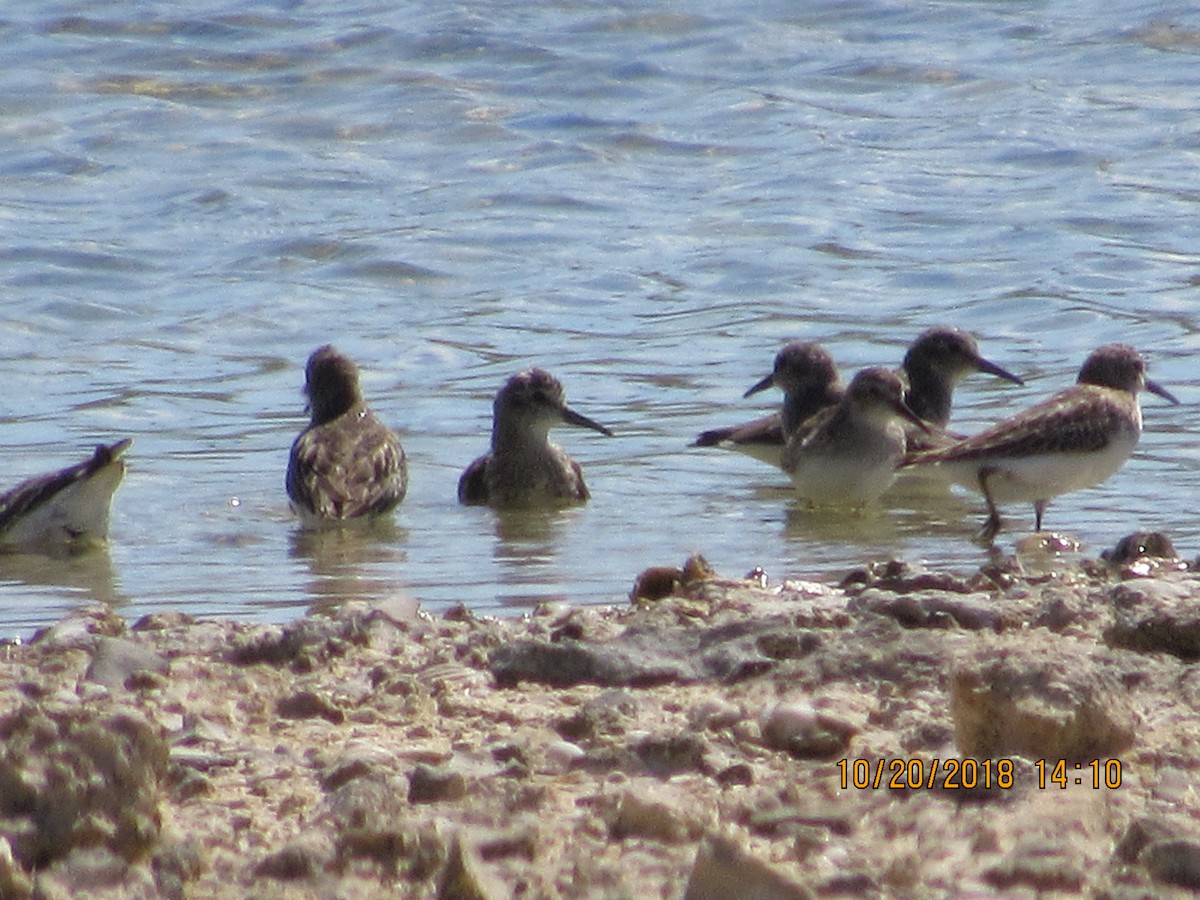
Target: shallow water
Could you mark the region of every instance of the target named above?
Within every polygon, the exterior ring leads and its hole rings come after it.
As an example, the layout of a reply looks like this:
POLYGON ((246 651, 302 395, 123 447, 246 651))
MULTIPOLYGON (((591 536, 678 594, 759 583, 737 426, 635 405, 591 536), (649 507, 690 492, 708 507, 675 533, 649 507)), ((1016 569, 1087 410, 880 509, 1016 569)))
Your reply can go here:
MULTIPOLYGON (((893 555, 968 570, 985 558, 971 538, 983 516, 976 497, 894 498, 870 516, 820 516, 797 507, 782 475, 746 457, 685 446, 700 429, 751 419, 778 398, 741 399, 789 338, 823 341, 848 377, 858 366, 898 363, 908 342, 930 324, 955 324, 977 333, 986 356, 1027 378, 1024 389, 978 375, 958 390, 954 426, 968 432, 1069 384, 1087 351, 1113 339, 1136 344, 1182 406, 1145 398, 1146 433, 1135 457, 1108 483, 1055 501, 1046 525, 1076 534, 1093 554, 1136 527, 1163 528, 1189 557, 1200 551, 1195 516, 1200 195, 1200 14, 1182 5, 1002 3, 630 4, 190 4, 10 3, 0 15, 0 286, 1 455, 6 483, 82 458, 97 441, 132 435, 129 474, 115 501, 110 550, 78 560, 0 559, 0 634, 23 634, 94 598, 114 603, 129 617, 160 610, 278 620, 351 597, 415 596, 433 610, 461 601, 479 610, 522 610, 537 600, 621 601, 638 570, 702 552, 723 572, 761 566, 773 577, 836 577, 864 558, 893 555), (391 526, 316 539, 297 533, 282 487, 288 445, 303 425, 302 366, 312 348, 330 340, 359 361, 373 408, 402 431, 412 470, 411 492, 391 526), (455 503, 458 472, 486 447, 492 394, 510 373, 536 363, 560 376, 573 406, 617 432, 558 431, 557 438, 584 465, 594 498, 588 507, 517 520, 455 503)), ((1013 508, 1001 547, 1032 526, 1030 510, 1013 508)))

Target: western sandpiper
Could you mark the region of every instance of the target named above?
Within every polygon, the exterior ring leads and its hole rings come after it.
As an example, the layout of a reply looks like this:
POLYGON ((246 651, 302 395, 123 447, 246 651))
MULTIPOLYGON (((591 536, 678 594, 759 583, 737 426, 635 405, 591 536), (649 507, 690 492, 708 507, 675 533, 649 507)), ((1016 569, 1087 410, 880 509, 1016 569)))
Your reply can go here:
POLYGON ((966 377, 977 372, 994 375, 1018 385, 1024 385, 1024 380, 981 356, 976 340, 966 332, 952 327, 933 327, 920 334, 906 353, 901 368, 908 383, 905 399, 909 407, 922 419, 928 423, 944 428, 950 420, 954 388, 966 377))
POLYGON ((294 509, 306 525, 330 524, 389 512, 404 498, 407 487, 407 460, 398 436, 374 416, 366 405, 359 384, 359 370, 353 361, 327 344, 314 351, 307 362, 305 392, 308 396, 311 421, 292 444, 286 478, 286 489, 294 509))
POLYGON ((784 400, 780 411, 740 425, 708 430, 699 435, 691 446, 726 446, 779 468, 787 435, 820 410, 837 403, 845 391, 832 358, 820 345, 810 342, 793 342, 784 346, 776 355, 772 372, 748 389, 743 396, 748 397, 774 386, 784 391, 784 400))
POLYGON ((122 457, 133 441, 127 438, 110 445, 98 445, 90 459, 54 472, 31 478, 0 496, 0 544, 29 548, 83 545, 107 539, 112 498, 125 473, 125 463, 122 457))
POLYGON ((560 505, 587 501, 590 496, 580 465, 547 438, 550 428, 560 423, 589 428, 609 436, 613 435, 610 429, 568 408, 561 382, 541 368, 531 368, 512 376, 497 394, 494 403, 491 450, 467 466, 458 483, 459 502, 503 508, 560 505))
POLYGON ((1026 410, 950 447, 917 455, 905 463, 983 493, 990 514, 979 536, 990 542, 1002 525, 997 502, 1033 502, 1035 513, 1035 530, 1040 531, 1045 510, 1052 497, 1097 485, 1119 470, 1138 443, 1143 422, 1137 394, 1145 389, 1173 403, 1179 403, 1171 393, 1146 377, 1146 364, 1134 347, 1115 343, 1095 349, 1084 362, 1075 385, 1026 410))
POLYGON ((897 465, 907 449, 903 422, 909 422, 919 429, 928 428, 903 400, 904 383, 894 372, 881 367, 863 369, 855 375, 841 401, 836 405, 820 412, 790 437, 783 453, 782 466, 791 478, 799 496, 815 505, 860 506, 874 501, 895 481, 897 465))

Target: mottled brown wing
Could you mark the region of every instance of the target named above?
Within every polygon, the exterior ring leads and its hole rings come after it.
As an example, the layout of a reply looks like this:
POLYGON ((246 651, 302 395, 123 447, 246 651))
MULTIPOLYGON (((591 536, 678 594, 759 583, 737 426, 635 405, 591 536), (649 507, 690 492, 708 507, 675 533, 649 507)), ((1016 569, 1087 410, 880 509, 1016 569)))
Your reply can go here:
POLYGON ((777 412, 740 425, 713 429, 701 433, 691 445, 697 447, 716 446, 724 442, 769 444, 782 446, 785 442, 782 425, 782 416, 777 412))
POLYGON ((11 524, 37 507, 47 502, 64 489, 81 480, 89 478, 118 459, 132 443, 132 439, 127 438, 110 445, 98 445, 90 459, 57 471, 33 477, 0 495, 0 532, 6 530, 11 524))
POLYGON ((463 472, 458 483, 458 498, 460 503, 468 505, 486 505, 489 501, 489 493, 486 477, 487 466, 491 454, 480 457, 473 461, 463 472))
POLYGON ((367 413, 352 421, 338 419, 324 425, 308 428, 296 439, 291 451, 286 479, 287 492, 293 502, 311 515, 326 519, 347 519, 388 512, 404 498, 407 486, 407 470, 404 452, 395 434, 367 413))
POLYGON ((1122 408, 1112 391, 1088 385, 1079 385, 955 445, 928 455, 922 461, 963 461, 995 456, 1020 456, 1049 453, 1090 452, 1104 449, 1127 421, 1128 411, 1122 408))

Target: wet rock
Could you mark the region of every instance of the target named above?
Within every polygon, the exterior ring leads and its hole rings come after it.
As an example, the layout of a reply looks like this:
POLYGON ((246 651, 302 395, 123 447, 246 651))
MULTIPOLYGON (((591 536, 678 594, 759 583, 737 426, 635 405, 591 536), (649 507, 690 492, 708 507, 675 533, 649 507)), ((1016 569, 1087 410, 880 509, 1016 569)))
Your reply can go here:
POLYGON ((630 594, 630 601, 634 603, 641 601, 657 601, 681 592, 684 574, 682 569, 674 567, 658 566, 645 569, 637 576, 630 594))
POLYGON ((951 711, 954 722, 956 747, 962 756, 984 759, 1020 754, 1033 758, 1080 760, 1115 756, 1132 744, 1136 725, 1127 692, 1103 654, 1065 644, 1054 658, 1048 659, 1040 649, 1007 646, 999 650, 980 648, 956 664, 951 675, 951 711))
POLYGON ((133 709, 98 709, 82 706, 24 706, 0 719, 0 813, 19 824, 8 834, 14 857, 26 871, 44 866, 80 847, 97 847, 124 861, 135 861, 147 855, 157 841, 161 824, 160 787, 167 773, 168 749, 162 731, 133 709))
POLYGON ((911 593, 921 591, 931 591, 947 593, 973 593, 979 589, 975 580, 966 580, 950 574, 934 572, 923 566, 900 560, 892 560, 880 563, 873 563, 849 573, 839 585, 851 595, 859 593, 868 588, 872 588, 891 593, 911 593))
POLYGON ((683 900, 727 900, 736 896, 740 900, 812 900, 816 896, 807 887, 791 880, 770 865, 750 855, 732 841, 722 837, 710 836, 700 844, 683 896, 683 900))
POLYGON ((785 751, 798 758, 826 759, 847 753, 852 736, 857 732, 857 728, 846 720, 819 710, 807 702, 797 701, 784 701, 773 705, 764 711, 760 723, 764 743, 773 749, 785 751))
POLYGON ((1195 585, 1181 581, 1152 578, 1122 583, 1112 589, 1109 596, 1114 609, 1114 621, 1104 632, 1104 638, 1109 645, 1145 652, 1164 652, 1188 661, 1200 660, 1200 608, 1194 600, 1195 585))
POLYGON ((408 797, 410 803, 428 803, 461 799, 467 793, 467 782, 462 773, 450 770, 438 769, 423 764, 416 767, 410 777, 408 797))
POLYGON ((1169 538, 1160 532, 1138 531, 1124 537, 1112 548, 1101 552, 1101 558, 1115 566, 1126 566, 1138 560, 1147 558, 1156 559, 1177 559, 1178 555, 1173 544, 1169 538))

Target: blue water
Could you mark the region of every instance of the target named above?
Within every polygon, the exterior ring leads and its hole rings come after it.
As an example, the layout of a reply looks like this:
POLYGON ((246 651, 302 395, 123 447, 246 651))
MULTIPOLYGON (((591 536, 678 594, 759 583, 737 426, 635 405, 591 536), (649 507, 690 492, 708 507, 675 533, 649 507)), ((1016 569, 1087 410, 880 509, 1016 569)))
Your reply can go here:
MULTIPOLYGON (((460 601, 481 612, 513 612, 547 597, 582 603, 622 601, 638 570, 700 552, 732 575, 760 565, 773 577, 835 578, 863 559, 892 556, 970 571, 985 555, 970 539, 983 515, 977 498, 888 503, 874 516, 813 516, 793 502, 782 474, 735 454, 685 447, 698 430, 754 417, 778 398, 741 399, 787 339, 821 340, 844 369, 899 362, 906 344, 929 324, 956 324, 978 335, 985 355, 1028 379, 1024 389, 976 376, 958 391, 954 425, 969 432, 1069 384, 1089 349, 1115 339, 1136 344, 1182 406, 1146 398, 1143 444, 1128 465, 1105 485, 1056 500, 1046 519, 1096 553, 1136 526, 1165 529, 1186 556, 1200 552, 1194 508, 1200 479, 1195 355, 1200 339, 1200 13, 1183 4, 986 2, 672 3, 131 3, 7 3, 0 15, 0 452, 4 485, 83 457, 97 441, 133 436, 129 473, 115 500, 110 550, 71 562, 24 557, 0 560, 0 634, 23 634, 97 598, 132 618, 155 610, 279 620, 349 598, 415 597, 435 611, 460 601), (302 366, 311 349, 328 341, 357 358, 373 408, 401 430, 411 461, 411 493, 386 533, 308 541, 297 533, 282 487, 288 445, 303 425, 302 366), (516 523, 454 501, 458 472, 486 447, 492 395, 510 373, 533 363, 559 375, 575 408, 613 428, 617 437, 564 429, 556 437, 584 465, 594 498, 588 507, 516 523)), ((1013 508, 1002 548, 1032 527, 1030 510, 1013 508)))

